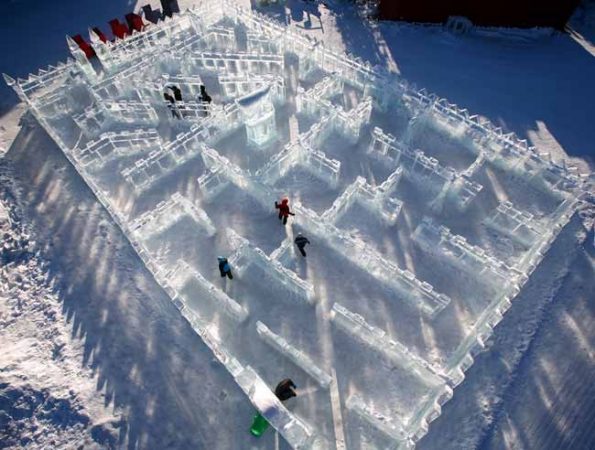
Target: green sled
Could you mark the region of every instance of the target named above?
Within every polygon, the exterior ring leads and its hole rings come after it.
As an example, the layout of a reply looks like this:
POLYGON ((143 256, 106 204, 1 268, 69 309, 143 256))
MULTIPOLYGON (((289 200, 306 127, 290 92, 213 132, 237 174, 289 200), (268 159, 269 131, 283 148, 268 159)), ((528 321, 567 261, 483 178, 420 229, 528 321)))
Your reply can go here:
POLYGON ((250 429, 251 434, 258 437, 262 435, 266 430, 269 426, 269 424, 266 420, 261 414, 257 414, 254 418, 252 425, 250 429))

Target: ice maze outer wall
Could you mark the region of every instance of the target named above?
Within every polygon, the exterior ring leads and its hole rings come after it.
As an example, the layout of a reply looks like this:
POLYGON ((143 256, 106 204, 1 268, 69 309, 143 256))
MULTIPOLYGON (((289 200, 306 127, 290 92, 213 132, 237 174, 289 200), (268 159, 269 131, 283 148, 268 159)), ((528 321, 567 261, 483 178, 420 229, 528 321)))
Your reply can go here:
MULTIPOLYGON (((75 46, 70 47, 74 58, 31 76, 26 80, 5 78, 70 161, 127 237, 144 264, 171 298, 174 304, 233 377, 254 405, 293 448, 339 448, 318 435, 313 428, 283 406, 252 367, 240 363, 210 331, 208 323, 194 313, 178 290, 179 275, 187 266, 184 261, 167 270, 155 260, 143 242, 139 230, 158 220, 159 211, 176 211, 191 218, 210 236, 215 229, 205 213, 179 194, 159 204, 155 210, 132 222, 115 205, 93 178, 87 166, 87 155, 100 155, 100 166, 108 162, 111 154, 119 151, 121 140, 130 140, 132 148, 152 147, 127 174, 131 177, 148 167, 157 168, 132 188, 143 190, 177 165, 199 154, 207 158, 211 151, 206 145, 212 137, 228 133, 240 125, 239 113, 232 107, 213 111, 206 122, 197 115, 190 131, 164 146, 155 130, 157 115, 147 103, 118 102, 116 108, 105 113, 100 102, 102 96, 121 93, 126 85, 117 81, 132 75, 143 63, 126 66, 131 56, 141 51, 149 61, 151 55, 167 48, 182 52, 196 43, 213 41, 215 49, 230 50, 233 46, 227 29, 212 26, 220 21, 242 22, 248 31, 248 53, 218 53, 212 49, 201 53, 205 68, 216 70, 222 63, 227 74, 221 79, 225 83, 247 83, 246 79, 233 74, 234 66, 250 66, 279 83, 279 54, 292 53, 300 58, 300 71, 307 72, 317 67, 360 89, 375 107, 383 111, 392 100, 399 99, 421 114, 430 115, 445 128, 464 133, 482 146, 480 154, 468 171, 480 170, 484 161, 491 161, 507 170, 525 175, 542 188, 557 192, 562 199, 549 228, 537 227, 532 218, 504 201, 487 221, 485 225, 506 231, 530 249, 513 268, 486 257, 483 252, 449 230, 425 219, 412 237, 423 246, 430 242, 463 267, 480 267, 501 278, 505 272, 512 276, 508 288, 485 309, 445 370, 439 370, 409 352, 407 348, 338 303, 332 307, 332 322, 372 348, 382 349, 386 356, 420 373, 424 386, 435 393, 428 401, 418 407, 407 425, 379 415, 357 396, 348 398, 345 407, 394 440, 395 446, 406 448, 411 446, 427 432, 428 424, 441 413, 441 405, 452 396, 452 389, 463 381, 465 370, 473 364, 473 356, 489 337, 518 292, 577 208, 583 181, 569 168, 555 163, 522 140, 457 107, 357 58, 335 52, 259 14, 244 10, 226 2, 210 2, 199 9, 190 10, 122 40, 104 44, 94 41, 103 71, 98 72, 75 46), (107 120, 115 114, 124 122, 141 110, 141 123, 136 131, 94 134, 102 110, 107 120), (77 147, 77 138, 55 127, 55 121, 72 113, 91 138, 85 148, 77 147), (83 85, 89 86, 99 106, 76 113, 77 106, 69 95, 83 85)), ((303 294, 306 305, 314 300, 312 286, 281 266, 277 259, 292 245, 287 241, 269 257, 238 236, 229 236, 237 245, 236 259, 250 258, 280 274, 280 282, 303 294)), ((350 195, 355 195, 370 208, 374 207, 388 223, 394 223, 402 204, 381 188, 372 188, 359 178, 336 204, 335 209, 350 195)), ((337 381, 315 365, 306 355, 258 321, 258 333, 264 341, 303 367, 325 389, 337 381)), ((408 154, 413 160, 413 166, 441 175, 443 169, 423 154, 413 154, 393 143, 394 138, 377 129, 369 152, 382 156, 408 154)), ((361 122, 325 103, 324 98, 302 91, 302 108, 322 110, 343 120, 345 134, 358 138, 361 122)), ((324 225, 314 213, 296 204, 305 228, 336 236, 337 242, 346 242, 377 258, 381 256, 329 226, 324 225)), ((470 173, 451 172, 445 179, 449 195, 457 195, 466 187, 469 196, 459 196, 461 211, 479 189, 467 182, 470 173)), ((226 173, 237 181, 254 187, 256 196, 266 202, 273 195, 266 183, 261 186, 254 179, 228 164, 224 170, 210 172, 224 178, 226 173)), ((227 308, 229 314, 241 322, 250 313, 227 296, 223 296, 197 272, 193 277, 227 308)), ((397 268, 400 278, 428 298, 439 300, 437 309, 429 310, 430 318, 448 303, 448 298, 431 291, 411 274, 397 268)), ((138 89, 148 96, 153 92, 151 85, 142 85, 138 89)), ((332 222, 336 219, 331 208, 323 217, 332 222)), ((177 80, 197 80, 179 73, 177 80)), ((397 168, 395 184, 403 169, 397 168)))

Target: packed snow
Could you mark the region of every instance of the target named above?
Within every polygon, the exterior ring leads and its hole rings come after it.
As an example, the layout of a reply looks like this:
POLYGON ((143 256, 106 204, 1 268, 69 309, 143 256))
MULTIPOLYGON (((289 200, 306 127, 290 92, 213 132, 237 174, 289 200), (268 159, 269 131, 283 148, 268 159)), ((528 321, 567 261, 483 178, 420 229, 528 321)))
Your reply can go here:
MULTIPOLYGON (((593 369, 592 305, 588 293, 593 284, 593 251, 578 247, 592 222, 591 189, 584 176, 509 133, 391 73, 314 41, 263 16, 226 2, 187 11, 116 44, 95 43, 100 64, 90 64, 74 45, 71 49, 74 59, 22 80, 6 79, 30 109, 2 164, 4 213, 3 314, 8 352, 2 406, 8 446, 76 446, 159 448, 272 448, 408 448, 541 447, 554 444, 588 448, 593 438, 584 428, 594 415, 588 382, 576 387, 585 413, 570 424, 542 424, 567 376, 587 376, 593 369), (553 381, 541 416, 531 417, 519 402, 506 402, 505 395, 523 398, 525 379, 556 376, 551 366, 564 358, 563 343, 553 358, 543 352, 540 340, 551 343, 555 331, 541 330, 554 310, 566 317, 553 325, 582 351, 572 362, 577 372, 562 371, 553 381), (281 404, 272 393, 275 383, 289 375, 298 384, 298 397, 281 404), (248 434, 251 418, 259 410, 275 429, 257 440, 248 434), (276 216, 275 203, 287 196, 293 213, 285 227, 276 216), (220 278, 216 260, 221 255, 228 257, 235 279, 220 278), (311 241, 304 259, 293 243, 299 231, 311 241), (171 85, 181 88, 183 100, 171 104, 162 97, 171 85), (518 425, 518 418, 537 430, 529 432, 518 425), (213 102, 205 102, 200 86, 205 86, 213 102), (44 158, 34 157, 39 148, 48 148, 44 158), (29 227, 40 242, 30 241, 29 227), (558 291, 565 302, 553 302, 558 291)), ((547 395, 536 381, 540 399, 547 395)))

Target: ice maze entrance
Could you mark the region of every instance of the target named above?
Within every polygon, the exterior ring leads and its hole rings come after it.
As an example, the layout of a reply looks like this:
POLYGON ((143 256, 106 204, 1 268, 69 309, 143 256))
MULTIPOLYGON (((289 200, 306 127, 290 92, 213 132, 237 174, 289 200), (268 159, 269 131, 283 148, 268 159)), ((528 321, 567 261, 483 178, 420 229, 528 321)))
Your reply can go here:
POLYGON ((293 448, 339 449, 410 448, 425 434, 480 349, 575 209, 583 188, 581 179, 569 168, 554 163, 524 141, 363 61, 335 52, 268 19, 224 2, 208 2, 211 6, 190 10, 122 40, 106 44, 91 36, 99 61, 91 65, 77 47, 71 46, 73 58, 23 80, 6 79, 67 156, 132 243, 135 250, 180 311, 261 412, 293 448), (291 377, 299 387, 299 397, 281 405, 270 389, 284 377, 291 377), (277 219, 273 204, 287 195, 295 215, 284 228, 277 219), (219 277, 216 256, 228 256, 235 276, 233 281, 219 277), (299 231, 310 239, 304 260, 292 242, 299 231), (172 106, 162 95, 173 84, 183 97, 172 106), (204 85, 212 101, 200 95, 204 85))

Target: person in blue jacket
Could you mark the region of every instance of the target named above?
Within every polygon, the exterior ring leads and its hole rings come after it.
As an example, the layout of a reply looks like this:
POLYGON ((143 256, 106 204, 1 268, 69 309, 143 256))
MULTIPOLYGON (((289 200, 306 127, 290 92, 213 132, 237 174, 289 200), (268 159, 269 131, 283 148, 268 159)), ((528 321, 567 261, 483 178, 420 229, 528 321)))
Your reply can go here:
POLYGON ((225 277, 226 276, 230 279, 234 279, 231 271, 231 267, 226 257, 219 256, 218 258, 219 266, 221 277, 225 277))

